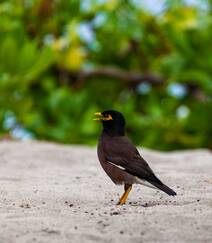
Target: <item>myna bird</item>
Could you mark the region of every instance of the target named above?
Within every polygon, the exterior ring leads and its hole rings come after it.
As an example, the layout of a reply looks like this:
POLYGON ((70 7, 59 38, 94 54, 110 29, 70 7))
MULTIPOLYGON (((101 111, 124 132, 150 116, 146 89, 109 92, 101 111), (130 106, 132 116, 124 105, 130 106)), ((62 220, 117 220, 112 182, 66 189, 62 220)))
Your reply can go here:
POLYGON ((125 121, 124 117, 120 112, 112 110, 108 110, 101 113, 100 112, 94 113, 98 117, 94 120, 98 120, 102 121, 103 126, 103 130, 101 135, 99 139, 98 147, 97 151, 99 160, 103 168, 107 174, 115 184, 124 184, 124 193, 119 200, 118 205, 122 205, 126 203, 125 202, 131 189, 133 184, 140 184, 161 190, 169 195, 173 196, 177 194, 170 188, 161 182, 156 176, 152 170, 133 144, 128 138, 125 134, 125 121))

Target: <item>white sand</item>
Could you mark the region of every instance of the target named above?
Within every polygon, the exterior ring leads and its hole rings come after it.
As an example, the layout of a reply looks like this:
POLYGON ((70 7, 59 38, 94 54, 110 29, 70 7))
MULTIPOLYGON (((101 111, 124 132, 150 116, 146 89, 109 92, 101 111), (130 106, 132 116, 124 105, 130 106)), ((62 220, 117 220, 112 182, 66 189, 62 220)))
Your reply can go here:
POLYGON ((177 197, 170 197, 163 193, 152 189, 137 185, 135 186, 125 206, 119 206, 115 205, 123 191, 122 187, 115 186, 105 174, 98 162, 95 149, 77 146, 64 146, 55 144, 32 142, 0 142, 0 243, 45 242, 81 242, 108 242, 127 243, 132 242, 136 243, 147 242, 212 242, 212 155, 209 151, 201 150, 181 152, 165 153, 143 150, 142 153, 161 180, 179 193, 177 197))

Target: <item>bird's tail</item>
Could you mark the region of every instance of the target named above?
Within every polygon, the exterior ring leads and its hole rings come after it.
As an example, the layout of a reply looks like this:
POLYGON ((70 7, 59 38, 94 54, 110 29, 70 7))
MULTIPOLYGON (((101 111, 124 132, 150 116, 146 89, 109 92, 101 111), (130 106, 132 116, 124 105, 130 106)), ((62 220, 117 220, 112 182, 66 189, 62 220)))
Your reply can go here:
POLYGON ((166 193, 171 196, 173 196, 177 195, 175 191, 174 191, 170 188, 164 184, 160 181, 162 183, 152 182, 151 182, 154 186, 166 193))
POLYGON ((170 188, 164 184, 154 175, 153 174, 153 178, 150 178, 153 180, 143 180, 137 177, 136 176, 137 180, 137 183, 141 184, 148 187, 156 189, 157 188, 161 190, 171 196, 173 196, 177 195, 175 191, 174 191, 170 188))

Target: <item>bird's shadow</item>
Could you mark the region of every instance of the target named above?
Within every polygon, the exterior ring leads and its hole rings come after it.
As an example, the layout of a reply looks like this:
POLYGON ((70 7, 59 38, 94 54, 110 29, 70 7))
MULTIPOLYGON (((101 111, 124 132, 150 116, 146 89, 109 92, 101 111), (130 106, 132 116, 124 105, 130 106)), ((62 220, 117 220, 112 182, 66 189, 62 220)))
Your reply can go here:
POLYGON ((161 203, 155 201, 149 202, 144 203, 146 202, 141 202, 137 201, 139 202, 129 202, 129 205, 135 207, 146 207, 144 208, 159 206, 160 205, 164 205, 164 203, 161 204, 161 203))
POLYGON ((144 207, 144 208, 160 206, 182 206, 190 204, 196 203, 196 200, 179 201, 175 200, 164 200, 162 201, 155 201, 143 202, 139 201, 135 202, 129 202, 129 205, 135 207, 144 207))

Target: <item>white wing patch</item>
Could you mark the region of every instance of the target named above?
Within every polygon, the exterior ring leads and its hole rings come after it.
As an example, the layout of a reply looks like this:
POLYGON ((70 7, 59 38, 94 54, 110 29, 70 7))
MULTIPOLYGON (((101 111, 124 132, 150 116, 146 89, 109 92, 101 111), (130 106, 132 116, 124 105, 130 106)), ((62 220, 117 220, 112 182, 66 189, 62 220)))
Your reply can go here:
POLYGON ((116 167, 120 169, 125 171, 125 168, 119 165, 117 165, 111 162, 112 161, 107 161, 107 162, 116 167))
MULTIPOLYGON (((150 183, 135 176, 134 175, 136 184, 140 184, 147 187, 155 189, 157 189, 157 187, 156 187, 150 183)), ((126 171, 125 168, 119 165, 117 165, 111 162, 112 161, 107 161, 107 162, 116 167, 122 170, 126 171)))

